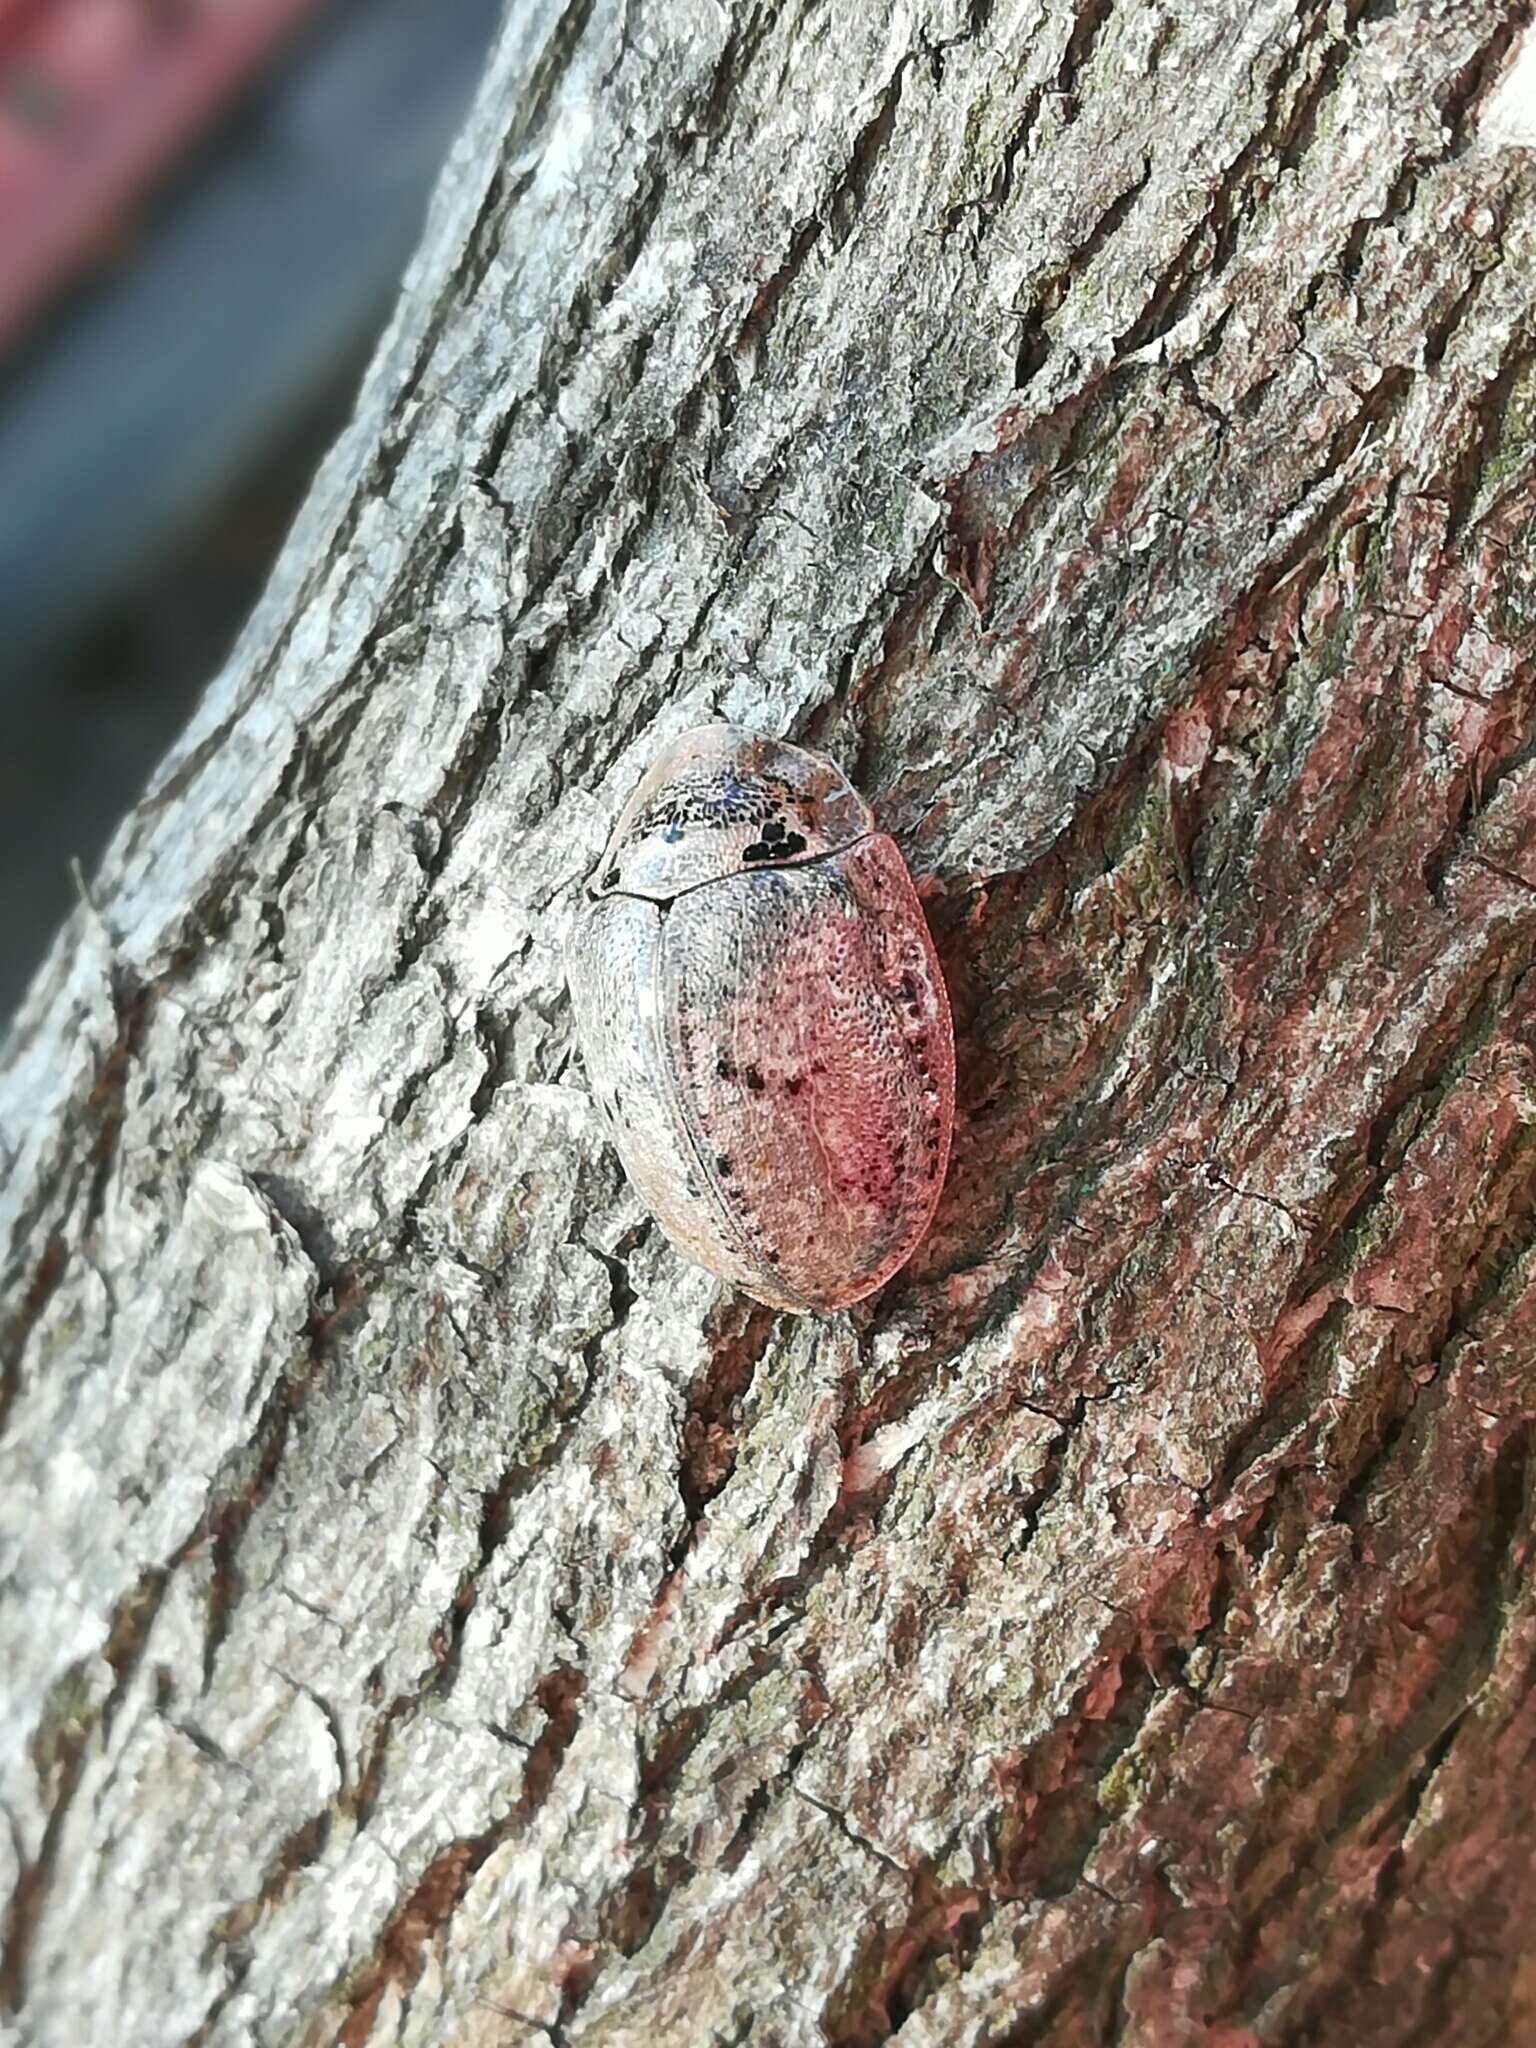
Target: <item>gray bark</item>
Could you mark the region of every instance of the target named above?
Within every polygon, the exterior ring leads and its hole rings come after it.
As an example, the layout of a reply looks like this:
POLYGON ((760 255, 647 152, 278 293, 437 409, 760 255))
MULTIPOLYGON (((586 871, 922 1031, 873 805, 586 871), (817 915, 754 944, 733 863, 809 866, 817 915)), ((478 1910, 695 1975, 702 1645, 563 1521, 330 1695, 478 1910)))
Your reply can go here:
POLYGON ((1531 753, 1536 54, 1494 0, 1165 1, 533 0, 511 13, 368 382, 240 648, 113 848, 24 1007, 0 1073, 6 1262, 3 1464, 5 2038, 27 2043, 496 2044, 1509 2043, 1535 2034, 1536 1602, 1531 1591, 1536 1051, 1536 770, 1531 753), (559 962, 574 890, 659 741, 713 713, 821 745, 848 765, 926 883, 957 1014, 963 1102, 951 1181, 930 1243, 879 1301, 823 1323, 759 1311, 675 1260, 620 1181, 574 1063, 559 962))

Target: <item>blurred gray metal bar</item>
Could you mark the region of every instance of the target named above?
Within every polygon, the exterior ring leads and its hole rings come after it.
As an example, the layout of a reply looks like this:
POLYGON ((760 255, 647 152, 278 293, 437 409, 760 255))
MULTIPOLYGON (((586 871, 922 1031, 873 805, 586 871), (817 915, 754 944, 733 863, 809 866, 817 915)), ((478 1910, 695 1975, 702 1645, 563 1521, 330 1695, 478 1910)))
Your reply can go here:
POLYGON ((153 219, 133 259, 83 292, 0 381, 0 691, 23 690, 46 652, 133 584, 347 363, 381 320, 418 231, 430 183, 466 106, 498 13, 497 0, 354 0, 320 21, 153 219))

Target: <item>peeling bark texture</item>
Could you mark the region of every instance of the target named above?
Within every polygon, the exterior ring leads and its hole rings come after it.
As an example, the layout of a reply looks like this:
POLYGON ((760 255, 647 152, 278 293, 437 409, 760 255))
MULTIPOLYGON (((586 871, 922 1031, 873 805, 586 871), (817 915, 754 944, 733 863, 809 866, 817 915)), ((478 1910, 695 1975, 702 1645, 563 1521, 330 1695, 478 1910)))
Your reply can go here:
POLYGON ((1536 1258, 1536 334, 1536 35, 1492 0, 524 0, 507 22, 379 357, 241 647, 114 847, 19 1017, 0 1077, 5 1176, 3 2039, 33 2048, 539 2048, 1488 2044, 1536 2042, 1536 1258), (575 893, 641 766, 672 733, 715 713, 825 749, 846 764, 919 874, 957 1012, 961 1097, 955 1162, 932 1237, 880 1299, 827 1320, 775 1317, 678 1262, 620 1180, 574 1060, 560 955, 575 893))

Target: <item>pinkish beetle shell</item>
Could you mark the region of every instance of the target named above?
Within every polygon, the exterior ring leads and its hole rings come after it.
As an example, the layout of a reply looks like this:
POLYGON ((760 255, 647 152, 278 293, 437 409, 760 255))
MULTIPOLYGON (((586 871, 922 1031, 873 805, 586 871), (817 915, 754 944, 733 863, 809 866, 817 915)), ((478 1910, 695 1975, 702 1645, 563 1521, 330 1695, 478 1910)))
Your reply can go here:
POLYGON ((945 1176, 953 1122, 954 1052, 948 997, 926 923, 901 854, 838 768, 823 756, 720 723, 688 731, 662 752, 629 800, 579 909, 567 956, 569 981, 588 1075, 632 1184, 682 1254, 770 1305, 799 1311, 836 1309, 869 1295, 905 1263, 929 1226, 945 1176))

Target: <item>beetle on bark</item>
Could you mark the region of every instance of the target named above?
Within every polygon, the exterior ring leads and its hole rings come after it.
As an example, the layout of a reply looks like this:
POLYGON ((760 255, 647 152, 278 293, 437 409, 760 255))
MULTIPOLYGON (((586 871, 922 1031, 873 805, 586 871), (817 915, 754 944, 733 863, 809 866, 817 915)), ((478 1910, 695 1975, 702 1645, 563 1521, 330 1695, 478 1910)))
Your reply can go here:
POLYGON ((834 1310, 871 1294, 905 1263, 931 1221, 947 1166, 954 1107, 954 1048, 947 992, 921 907, 899 850, 834 763, 810 751, 719 723, 686 732, 658 757, 625 807, 577 919, 567 966, 588 1073, 631 1181, 679 1251, 762 1301, 791 1310, 834 1310))

